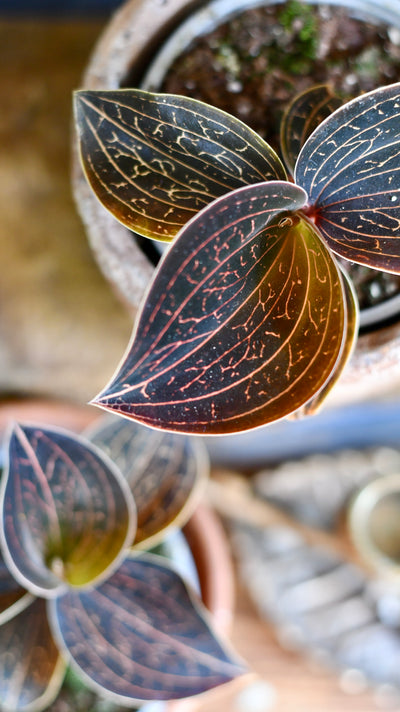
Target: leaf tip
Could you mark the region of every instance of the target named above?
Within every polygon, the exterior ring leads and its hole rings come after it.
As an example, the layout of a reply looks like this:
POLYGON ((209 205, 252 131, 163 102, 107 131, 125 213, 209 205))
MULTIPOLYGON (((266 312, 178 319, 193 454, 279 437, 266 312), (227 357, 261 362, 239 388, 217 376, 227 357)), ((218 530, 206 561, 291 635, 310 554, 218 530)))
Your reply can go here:
POLYGON ((82 127, 85 120, 85 117, 87 105, 90 98, 93 100, 93 92, 83 89, 78 89, 73 92, 72 105, 73 103, 73 111, 75 123, 78 129, 82 127))
POLYGON ((102 391, 92 399, 88 401, 88 405, 91 405, 106 411, 106 412, 115 411, 115 407, 108 391, 102 391))
POLYGON ((75 89, 72 94, 74 103, 79 104, 79 103, 83 103, 84 99, 90 97, 88 96, 93 93, 86 89, 75 89))
POLYGON ((84 94, 84 90, 74 90, 72 96, 73 104, 75 115, 77 115, 81 106, 83 99, 84 94))
POLYGON ((88 401, 88 405, 101 406, 103 405, 103 402, 104 392, 101 392, 95 396, 90 400, 88 401))
POLYGON ((26 434, 26 427, 20 422, 11 418, 10 418, 7 424, 5 432, 5 443, 9 446, 12 440, 15 438, 20 441, 26 434))

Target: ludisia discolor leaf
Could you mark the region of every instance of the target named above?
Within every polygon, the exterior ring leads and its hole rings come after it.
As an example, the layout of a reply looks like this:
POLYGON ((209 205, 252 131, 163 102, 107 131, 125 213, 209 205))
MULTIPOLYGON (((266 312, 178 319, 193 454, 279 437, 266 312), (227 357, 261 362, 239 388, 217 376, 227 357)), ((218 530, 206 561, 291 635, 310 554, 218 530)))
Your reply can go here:
POLYGON ((32 601, 32 596, 17 582, 8 569, 0 551, 0 625, 7 621, 27 606, 32 601))
POLYGON ((51 633, 48 622, 45 601, 41 599, 35 599, 26 609, 0 627, 0 704, 2 712, 40 712, 49 706, 59 691, 65 672, 65 664, 60 655, 51 633))
POLYGON ((329 378, 319 392, 297 413, 297 417, 315 414, 320 408, 336 383, 337 383, 345 368, 354 350, 357 341, 359 325, 359 307, 354 287, 349 277, 343 269, 341 273, 344 292, 347 308, 347 329, 343 339, 342 349, 338 361, 329 378))
POLYGON ((400 83, 378 89, 354 99, 337 110, 316 129, 304 146, 298 159, 295 172, 296 183, 304 188, 308 194, 317 225, 332 250, 346 259, 379 269, 400 273, 400 83))
POLYGON ((84 591, 71 591, 50 602, 52 627, 59 644, 83 674, 88 683, 101 690, 107 691, 125 704, 146 700, 167 700, 195 695, 228 681, 244 672, 244 668, 215 637, 208 625, 203 609, 189 591, 181 578, 158 557, 141 555, 135 558, 127 558, 112 577, 95 589, 84 591))
POLYGON ((155 544, 156 540, 164 536, 166 528, 173 524, 182 526, 190 515, 195 504, 208 470, 208 462, 206 452, 200 441, 184 435, 153 430, 127 419, 116 417, 104 417, 87 433, 87 437, 110 457, 125 477, 131 489, 136 504, 138 521, 134 544, 148 547, 155 544))
POLYGON ((282 153, 287 169, 292 173, 301 149, 308 138, 321 122, 342 104, 341 100, 333 94, 330 88, 325 85, 318 85, 310 88, 295 97, 288 107, 282 119, 280 135, 282 153))
POLYGON ((116 377, 93 402, 155 427, 192 432, 222 433, 243 430, 282 418, 300 407, 319 391, 334 368, 342 348, 342 340, 347 327, 345 299, 338 267, 312 224, 296 212, 307 201, 304 191, 291 183, 269 182, 239 189, 213 202, 186 225, 163 260, 138 320, 132 343, 116 377))
POLYGON ((82 162, 88 181, 99 199, 118 220, 139 234, 169 241, 193 215, 215 198, 241 186, 271 179, 284 180, 286 176, 282 163, 273 150, 253 131, 239 120, 218 109, 187 97, 161 94, 153 94, 135 89, 109 91, 78 91, 75 97, 75 113, 80 142, 82 162))
POLYGON ((135 513, 132 495, 122 475, 93 447, 76 436, 60 430, 50 430, 35 426, 23 427, 17 425, 11 434, 9 446, 9 459, 2 490, 2 533, 4 554, 7 565, 18 580, 31 592, 50 597, 67 584, 77 586, 89 584, 118 563, 125 547, 130 544, 134 535, 135 513))

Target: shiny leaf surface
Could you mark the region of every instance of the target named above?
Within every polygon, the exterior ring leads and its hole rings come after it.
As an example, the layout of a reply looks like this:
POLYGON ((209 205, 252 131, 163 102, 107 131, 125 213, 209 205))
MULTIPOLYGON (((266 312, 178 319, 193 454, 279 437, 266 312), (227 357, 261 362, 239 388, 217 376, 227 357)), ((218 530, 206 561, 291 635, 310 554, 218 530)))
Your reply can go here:
POLYGON ((400 84, 394 84, 358 97, 337 110, 316 129, 304 146, 300 154, 295 172, 295 182, 306 190, 315 215, 316 224, 332 250, 346 259, 372 267, 398 273, 400 269, 400 84))
POLYGON ((106 417, 87 432, 87 437, 113 460, 127 480, 135 500, 137 511, 137 530, 134 542, 136 547, 142 544, 148 547, 164 536, 166 528, 173 524, 182 526, 190 515, 208 470, 208 461, 206 452, 199 440, 177 434, 153 430, 132 421, 117 417, 106 417))
POLYGON ((32 596, 22 587, 18 583, 11 574, 8 569, 0 552, 0 625, 11 619, 15 615, 25 608, 32 600, 32 596))
POLYGON ((320 85, 309 88, 294 98, 283 117, 281 125, 281 145, 282 153, 286 166, 291 174, 294 170, 295 164, 301 149, 307 139, 320 123, 342 104, 341 100, 333 94, 330 88, 325 85, 320 85))
POLYGON ((359 311, 358 302, 354 287, 349 277, 343 269, 341 273, 347 308, 347 328, 343 340, 342 349, 335 367, 330 377, 319 392, 297 413, 297 417, 316 414, 323 404, 342 374, 353 353, 357 341, 359 325, 359 311))
POLYGON ((214 433, 234 432, 270 422, 295 411, 319 391, 336 364, 346 326, 345 304, 338 268, 312 224, 295 212, 305 203, 304 191, 290 183, 270 182, 243 188, 219 199, 205 209, 184 228, 162 262, 137 323, 135 335, 125 358, 112 383, 93 402, 156 427, 189 432, 214 433))
POLYGON ((51 620, 55 636, 92 686, 107 690, 120 701, 131 702, 156 699, 161 700, 180 698, 196 694, 228 681, 244 671, 242 667, 212 634, 200 605, 193 597, 180 577, 158 557, 140 554, 137 558, 128 558, 113 576, 97 588, 89 591, 71 591, 50 602, 51 620))
POLYGON ((60 430, 50 430, 32 426, 23 427, 16 425, 10 437, 9 450, 9 461, 2 485, 2 521, 3 553, 8 567, 13 575, 32 592, 47 596, 54 595, 67 584, 75 586, 86 585, 118 564, 124 549, 132 540, 135 515, 131 493, 121 474, 95 449, 76 436, 60 430))
POLYGON ((189 219, 212 200, 238 187, 270 179, 286 179, 285 171, 275 152, 254 132, 240 121, 220 110, 187 97, 162 94, 152 94, 138 89, 110 91, 79 91, 75 97, 75 114, 80 142, 82 162, 88 181, 99 199, 116 218, 129 228, 143 235, 169 241, 189 219))
POLYGON ((57 695, 65 673, 65 664, 61 658, 49 628, 45 600, 36 599, 24 611, 0 627, 0 696, 2 712, 39 712, 47 707, 57 695))

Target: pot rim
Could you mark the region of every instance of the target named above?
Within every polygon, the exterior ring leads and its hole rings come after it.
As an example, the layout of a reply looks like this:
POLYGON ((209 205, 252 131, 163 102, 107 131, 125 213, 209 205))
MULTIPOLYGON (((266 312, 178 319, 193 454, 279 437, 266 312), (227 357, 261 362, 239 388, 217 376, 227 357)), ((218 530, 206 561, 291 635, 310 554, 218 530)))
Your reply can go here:
POLYGON ((400 476, 398 472, 390 472, 369 482, 356 493, 349 507, 347 520, 350 537, 358 553, 371 568, 385 577, 389 577, 398 584, 400 580, 400 568, 396 556, 391 556, 378 545, 373 532, 372 519, 374 511, 382 502, 385 498, 395 495, 400 496, 400 476))

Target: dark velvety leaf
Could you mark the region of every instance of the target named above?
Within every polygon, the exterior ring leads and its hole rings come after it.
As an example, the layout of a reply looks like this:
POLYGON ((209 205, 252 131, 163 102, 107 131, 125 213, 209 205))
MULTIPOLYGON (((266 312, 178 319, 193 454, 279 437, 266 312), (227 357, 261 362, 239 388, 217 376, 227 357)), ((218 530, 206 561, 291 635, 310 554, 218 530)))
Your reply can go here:
POLYGON ((292 174, 301 149, 307 139, 320 123, 342 104, 341 100, 333 94, 330 88, 325 85, 320 85, 309 88, 294 98, 283 117, 281 125, 281 144, 282 154, 287 168, 292 174))
POLYGON ((11 435, 9 447, 9 465, 4 476, 3 499, 3 552, 7 565, 15 577, 32 592, 47 596, 53 595, 67 584, 79 586, 88 584, 118 564, 125 546, 129 545, 134 535, 134 506, 132 496, 122 475, 95 449, 76 436, 60 430, 44 429, 38 426, 22 427, 16 425, 11 435))
POLYGON ((272 149, 253 131, 237 119, 220 110, 187 97, 162 94, 153 94, 136 89, 111 91, 78 91, 75 100, 75 114, 80 140, 82 161, 87 178, 98 198, 119 221, 140 234, 169 241, 191 217, 215 198, 241 186, 271 179, 285 179, 286 175, 280 160, 272 149))
POLYGON ((214 636, 208 625, 202 609, 179 576, 159 557, 140 555, 136 558, 128 558, 113 576, 97 588, 90 591, 72 591, 50 602, 51 621, 56 638, 91 683, 107 690, 127 702, 141 700, 165 700, 191 696, 226 682, 244 672, 243 667, 214 636))
POLYGON ((372 267, 400 273, 400 83, 381 88, 361 96, 338 109, 313 133, 304 146, 299 157, 295 172, 296 183, 304 188, 309 196, 316 223, 331 249, 346 259, 372 267))
POLYGON ((301 409, 297 413, 297 417, 315 414, 321 407, 334 386, 338 381, 344 370, 354 350, 357 341, 359 325, 359 308, 356 293, 353 285, 349 277, 343 269, 341 273, 346 300, 347 308, 347 329, 343 341, 342 349, 335 367, 329 379, 324 385, 319 393, 301 409))
POLYGON ((25 608, 32 600, 32 596, 17 582, 9 571, 0 552, 0 626, 25 608))
POLYGON ((305 197, 302 190, 290 183, 270 182, 240 189, 216 201, 205 209, 184 228, 162 262, 137 323, 133 340, 119 371, 109 386, 93 402, 156 427, 189 432, 212 433, 235 432, 270 422, 293 412, 319 391, 336 363, 346 325, 344 298, 337 265, 311 223, 294 212, 304 204, 305 197))
POLYGON ((0 696, 2 712, 39 712, 47 707, 57 695, 65 673, 65 664, 61 658, 49 628, 45 601, 36 599, 18 615, 0 627, 0 696))
POLYGON ((174 433, 157 431, 120 417, 106 417, 87 432, 87 437, 110 457, 126 478, 133 494, 137 510, 137 530, 134 542, 136 547, 141 544, 147 548, 165 535, 166 528, 173 524, 182 526, 191 514, 208 470, 208 460, 206 452, 200 440, 174 433))

